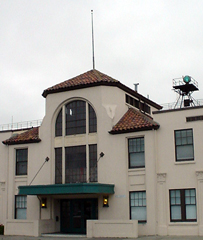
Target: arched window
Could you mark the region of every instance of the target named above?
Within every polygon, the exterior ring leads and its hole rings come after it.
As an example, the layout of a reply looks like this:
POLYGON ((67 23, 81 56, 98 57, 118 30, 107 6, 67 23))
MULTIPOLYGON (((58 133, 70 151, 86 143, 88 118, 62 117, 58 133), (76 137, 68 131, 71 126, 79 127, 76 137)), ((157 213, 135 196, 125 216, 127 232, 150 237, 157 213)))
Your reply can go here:
POLYGON ((55 150, 55 184, 68 183, 97 182, 97 140, 96 136, 97 130, 97 121, 96 114, 92 106, 87 102, 83 100, 74 100, 63 105, 60 110, 57 116, 55 124, 55 137, 65 138, 63 141, 56 141, 55 150), (84 137, 79 136, 81 134, 90 136, 84 137))
POLYGON ((62 133, 63 124, 65 124, 65 135, 72 135, 89 133, 93 133, 97 132, 97 121, 95 112, 92 106, 88 103, 84 101, 80 100, 76 100, 69 103, 64 106, 65 110, 65 116, 64 121, 63 123, 62 108, 60 111, 56 119, 55 128, 55 135, 56 137, 64 135, 62 133))

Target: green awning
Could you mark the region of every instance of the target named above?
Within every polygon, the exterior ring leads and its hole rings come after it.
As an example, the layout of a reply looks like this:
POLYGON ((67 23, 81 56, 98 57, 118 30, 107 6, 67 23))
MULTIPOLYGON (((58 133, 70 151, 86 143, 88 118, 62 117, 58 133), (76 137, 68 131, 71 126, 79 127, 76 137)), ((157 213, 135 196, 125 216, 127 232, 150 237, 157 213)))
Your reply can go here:
POLYGON ((59 184, 41 185, 23 186, 19 186, 19 195, 55 195, 74 194, 114 194, 114 184, 93 183, 71 183, 69 184, 59 184))

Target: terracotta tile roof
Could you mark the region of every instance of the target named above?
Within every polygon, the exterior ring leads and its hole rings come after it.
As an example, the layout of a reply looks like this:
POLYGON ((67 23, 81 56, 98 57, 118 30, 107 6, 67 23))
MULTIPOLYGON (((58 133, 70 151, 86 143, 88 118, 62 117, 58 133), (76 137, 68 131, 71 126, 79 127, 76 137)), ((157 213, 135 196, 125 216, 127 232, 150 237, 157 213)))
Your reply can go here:
POLYGON ((107 84, 113 83, 117 83, 120 82, 116 80, 109 76, 102 73, 97 70, 94 69, 89 71, 75 77, 58 84, 55 85, 45 90, 44 91, 42 95, 45 97, 50 93, 58 92, 62 91, 66 91, 80 88, 84 87, 88 87, 98 85, 102 85, 102 83, 107 84))
POLYGON ((112 129, 109 133, 112 134, 116 134, 132 132, 143 131, 147 130, 158 129, 159 128, 159 124, 154 121, 153 120, 153 119, 138 111, 132 108, 129 108, 127 112, 124 115, 112 129))
POLYGON ((147 103, 156 108, 157 109, 161 109, 162 107, 158 104, 152 101, 126 86, 117 80, 107 75, 102 73, 99 71, 95 69, 93 69, 75 77, 58 84, 46 89, 43 93, 42 96, 46 98, 48 94, 56 93, 78 89, 91 87, 104 85, 105 86, 112 86, 117 87, 121 89, 142 101, 147 103))
POLYGON ((27 143, 36 143, 41 141, 41 139, 39 137, 39 127, 35 127, 31 129, 19 134, 15 135, 8 139, 2 142, 3 144, 8 145, 22 144, 27 143))

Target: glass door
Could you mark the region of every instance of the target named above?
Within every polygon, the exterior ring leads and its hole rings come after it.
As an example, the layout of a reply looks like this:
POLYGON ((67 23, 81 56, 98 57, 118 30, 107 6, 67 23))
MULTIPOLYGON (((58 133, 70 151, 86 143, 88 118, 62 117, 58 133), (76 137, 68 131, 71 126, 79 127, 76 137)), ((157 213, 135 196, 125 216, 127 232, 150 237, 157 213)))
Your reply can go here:
POLYGON ((86 220, 91 219, 98 219, 98 199, 67 199, 65 200, 61 200, 61 232, 68 233, 80 233, 85 234, 86 232, 86 220))

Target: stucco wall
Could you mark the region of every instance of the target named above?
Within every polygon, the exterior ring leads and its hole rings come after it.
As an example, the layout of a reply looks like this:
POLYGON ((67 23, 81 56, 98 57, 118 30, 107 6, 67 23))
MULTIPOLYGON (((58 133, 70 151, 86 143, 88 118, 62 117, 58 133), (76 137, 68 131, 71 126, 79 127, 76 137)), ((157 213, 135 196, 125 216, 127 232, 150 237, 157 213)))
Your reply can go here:
POLYGON ((203 115, 203 108, 187 108, 182 110, 169 111, 161 113, 155 113, 153 117, 161 126, 158 132, 157 139, 158 160, 157 165, 157 185, 158 197, 157 202, 160 207, 158 209, 158 234, 165 235, 202 235, 202 213, 203 215, 202 206, 202 195, 199 194, 202 190, 202 176, 203 164, 202 157, 203 153, 202 142, 203 130, 202 125, 202 121, 198 121, 186 122, 186 117, 203 115), (189 188, 196 188, 197 212, 197 222, 183 222, 179 223, 175 222, 170 222, 170 212, 169 189, 186 189, 189 188), (194 157, 194 161, 190 161, 176 162, 175 155, 175 145, 174 130, 180 130, 182 129, 193 129, 194 157))

